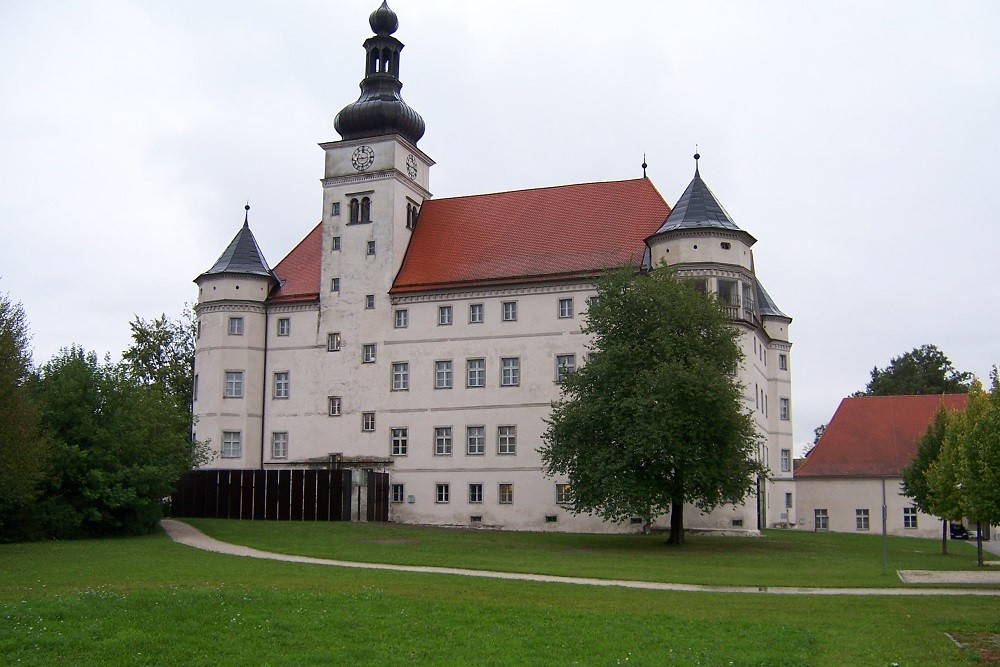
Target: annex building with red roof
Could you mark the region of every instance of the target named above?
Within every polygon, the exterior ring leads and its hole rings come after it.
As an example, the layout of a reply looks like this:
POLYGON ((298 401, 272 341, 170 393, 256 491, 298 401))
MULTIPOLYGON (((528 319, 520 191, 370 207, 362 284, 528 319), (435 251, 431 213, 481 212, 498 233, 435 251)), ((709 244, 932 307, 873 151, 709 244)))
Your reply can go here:
POLYGON ((356 471, 355 484, 362 493, 368 470, 388 473, 389 517, 400 522, 548 530, 609 531, 642 529, 568 511, 569 481, 545 476, 539 452, 552 402, 559 398, 559 379, 584 363, 588 339, 581 331, 596 279, 606 270, 626 266, 649 271, 665 262, 701 290, 718 294, 739 330, 746 359, 738 375, 746 390, 744 401, 764 438, 757 454, 773 471, 750 502, 704 514, 688 509, 688 526, 749 531, 782 521, 785 493, 792 491, 791 353, 790 322, 757 280, 751 247, 757 240, 735 224, 702 179, 696 162, 694 178, 671 207, 648 177, 435 199, 430 192, 431 159, 418 148, 425 121, 400 97, 398 19, 384 2, 368 19, 374 34, 364 42, 365 71, 360 98, 342 109, 333 123, 342 139, 323 144, 322 218, 274 268, 267 264, 246 220, 215 265, 197 278, 196 437, 210 440, 217 456, 206 468, 285 470, 336 464, 356 471))
POLYGON ((951 412, 965 409, 967 394, 946 394, 942 395, 877 396, 850 397, 843 400, 813 450, 795 472, 799 524, 801 528, 842 532, 881 532, 883 498, 886 506, 886 530, 888 534, 933 537, 941 534, 941 521, 918 510, 902 492, 902 470, 914 459, 919 442, 942 405, 951 412))

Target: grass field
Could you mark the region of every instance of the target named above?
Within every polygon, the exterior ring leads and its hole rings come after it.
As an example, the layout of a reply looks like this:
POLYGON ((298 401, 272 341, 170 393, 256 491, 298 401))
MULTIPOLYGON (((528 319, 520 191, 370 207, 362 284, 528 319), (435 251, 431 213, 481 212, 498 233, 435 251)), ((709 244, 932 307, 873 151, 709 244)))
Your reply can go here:
MULTIPOLYGON (((805 597, 662 592, 474 579, 438 575, 364 571, 246 559, 201 552, 156 535, 133 539, 0 545, 0 663, 44 665, 141 664, 202 665, 424 664, 859 665, 975 665, 943 633, 1000 633, 1000 598, 891 598, 805 597)), ((528 535, 330 524, 313 533, 306 524, 197 523, 219 538, 242 534, 245 544, 298 554, 317 548, 334 557, 397 552, 404 546, 425 548, 422 558, 450 558, 453 564, 482 567, 504 557, 528 568, 534 557, 543 572, 566 557, 573 574, 641 578, 666 561, 677 575, 700 577, 717 567, 717 583, 776 579, 798 555, 807 560, 840 544, 809 533, 758 541, 755 566, 741 566, 716 543, 661 554, 641 536, 618 536, 610 541, 592 536, 528 535)), ((910 558, 933 563, 934 542, 904 541, 894 544, 889 556, 894 567, 910 558)), ((845 564, 851 578, 891 580, 868 572, 869 553, 856 558, 831 553, 830 571, 845 564)), ((973 559, 972 550, 953 559, 937 556, 952 567, 973 559)), ((806 577, 815 565, 797 569, 795 577, 806 577)))

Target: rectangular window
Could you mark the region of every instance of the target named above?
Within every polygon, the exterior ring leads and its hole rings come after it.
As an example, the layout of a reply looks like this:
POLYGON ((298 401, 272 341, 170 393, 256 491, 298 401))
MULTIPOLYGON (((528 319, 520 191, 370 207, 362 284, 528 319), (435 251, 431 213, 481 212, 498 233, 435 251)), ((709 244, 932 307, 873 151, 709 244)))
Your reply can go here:
POLYGON ((437 427, 434 429, 435 437, 435 448, 434 453, 439 456, 452 455, 452 427, 437 427))
POLYGON ((341 416, 342 412, 342 399, 338 396, 328 396, 328 415, 332 417, 341 416))
POLYGON ((365 309, 375 309, 375 294, 369 294, 365 296, 365 309))
POLYGON ((409 371, 408 362, 396 362, 392 364, 392 391, 404 391, 409 389, 409 371))
POLYGON ((450 503, 450 484, 436 484, 436 503, 450 503))
POLYGON ((401 503, 405 502, 405 496, 404 485, 396 483, 391 485, 391 503, 401 503))
POLYGON ((519 385, 520 379, 519 362, 519 358, 513 357, 508 358, 501 358, 501 386, 515 386, 519 385))
POLYGON ((512 504, 513 500, 513 485, 510 483, 500 483, 498 486, 498 502, 501 504, 512 504))
POLYGON ((787 449, 782 449, 780 452, 780 464, 782 472, 790 472, 792 467, 791 454, 791 450, 787 449))
POLYGON ((914 507, 903 508, 903 527, 906 529, 915 529, 918 527, 917 522, 917 509, 914 507))
POLYGON ((340 216, 340 202, 332 202, 331 205, 331 216, 340 216))
POLYGON ((510 425, 498 426, 498 454, 505 455, 511 455, 516 454, 516 426, 510 425))
POLYGON ((483 503, 483 484, 479 483, 469 483, 469 503, 474 504, 483 503))
POLYGON ((290 336, 290 318, 279 318, 277 321, 277 336, 290 336))
POLYGON ((485 426, 471 426, 467 428, 467 455, 483 455, 485 452, 485 426))
POLYGON ((331 279, 331 291, 336 293, 340 291, 340 277, 335 277, 331 279))
POLYGON ((467 387, 485 387, 485 359, 469 359, 467 362, 467 387))
POLYGON ((787 358, 787 354, 778 354, 778 364, 780 370, 788 370, 787 358))
POLYGON ((275 399, 288 399, 290 395, 290 374, 287 372, 276 372, 274 375, 273 395, 275 399))
POLYGON ((407 455, 408 436, 408 432, 407 428, 391 428, 391 452, 393 456, 403 456, 407 455))
POLYGON ((335 252, 341 250, 341 236, 332 237, 332 243, 331 250, 335 252))
POLYGON ((788 398, 779 398, 779 414, 781 420, 790 420, 790 402, 788 398))
POLYGON ((444 326, 451 325, 453 320, 453 311, 452 306, 448 305, 449 306, 438 306, 438 325, 444 326))
POLYGON ((870 518, 869 509, 856 509, 856 531, 870 531, 870 518))
POLYGON ((222 449, 221 454, 222 458, 239 458, 241 455, 241 432, 235 431, 224 431, 222 439, 222 449))
POLYGON ((565 298, 563 299, 559 299, 558 304, 558 318, 572 318, 574 314, 573 307, 573 298, 565 298))
POLYGON ((327 341, 327 351, 339 351, 341 348, 341 333, 329 333, 327 341))
POLYGON ((361 430, 364 432, 371 432, 375 431, 375 412, 362 412, 362 426, 361 430))
POLYGON ((483 323, 484 319, 484 304, 470 304, 469 321, 471 323, 483 323))
POLYGON ((556 381, 559 382, 563 381, 568 375, 575 371, 575 355, 573 354, 556 355, 556 381))
POLYGON ((288 432, 272 432, 271 455, 273 459, 287 459, 288 455, 288 432))
POLYGON ((408 309, 396 309, 394 316, 394 328, 400 329, 407 328, 408 324, 408 309))
POLYGON ((829 530, 829 518, 827 509, 814 509, 814 531, 824 531, 829 530))
POLYGON ((229 334, 234 336, 243 335, 244 329, 244 322, 243 317, 229 317, 229 334))
POLYGON ((225 381, 224 398, 243 398, 244 376, 243 371, 226 371, 225 376, 225 381))
POLYGON ((366 256, 375 256, 376 252, 376 240, 368 240, 366 244, 366 256))
POLYGON ((785 492, 785 509, 791 509, 793 505, 793 494, 790 492, 785 492))
POLYGON ((502 319, 504 322, 517 321, 517 301, 510 301, 508 302, 503 302, 502 307, 502 319))
POLYGON ((555 485, 556 489, 556 502, 559 504, 567 504, 572 503, 571 490, 570 484, 566 483, 558 483, 555 485))
POLYGON ((376 359, 376 344, 363 344, 363 363, 375 363, 376 359))
POLYGON ((199 375, 195 374, 193 379, 192 394, 192 401, 198 401, 198 395, 199 375))
POLYGON ((453 369, 451 360, 440 360, 435 362, 435 389, 450 389, 453 385, 453 369))
POLYGON ((201 320, 199 319, 196 323, 196 339, 200 339, 201 334, 202 324, 201 320))

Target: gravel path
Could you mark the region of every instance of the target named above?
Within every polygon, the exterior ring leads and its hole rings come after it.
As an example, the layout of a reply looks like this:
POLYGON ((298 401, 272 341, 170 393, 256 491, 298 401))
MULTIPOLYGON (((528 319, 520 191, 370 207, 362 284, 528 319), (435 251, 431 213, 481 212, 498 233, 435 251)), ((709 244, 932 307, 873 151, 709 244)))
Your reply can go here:
MULTIPOLYGON (((344 561, 274 553, 215 540, 190 525, 176 520, 164 519, 159 524, 174 542, 204 550, 229 555, 297 563, 374 570, 453 575, 484 578, 599 586, 610 586, 641 589, 695 592, 736 593, 758 593, 778 595, 910 596, 1000 596, 1000 589, 898 588, 831 588, 785 587, 718 586, 557 576, 428 566, 410 566, 344 561)), ((928 575, 993 575, 994 579, 958 580, 937 579, 921 574, 912 582, 904 578, 907 583, 1000 583, 1000 572, 932 572, 928 575)), ((928 573, 928 571, 900 571, 910 573, 928 573)))

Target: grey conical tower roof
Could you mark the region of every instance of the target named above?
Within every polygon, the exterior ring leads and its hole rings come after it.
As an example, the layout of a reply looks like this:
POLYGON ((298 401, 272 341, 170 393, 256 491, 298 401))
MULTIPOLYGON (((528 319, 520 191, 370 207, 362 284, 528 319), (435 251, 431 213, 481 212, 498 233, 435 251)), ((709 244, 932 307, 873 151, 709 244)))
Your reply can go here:
POLYGON ((653 235, 679 230, 717 229, 738 232, 747 236, 751 244, 757 240, 737 226, 701 177, 697 165, 694 177, 674 206, 666 219, 653 235))
POLYGON ((199 277, 221 274, 246 274, 267 276, 274 278, 274 275, 267 263, 249 227, 247 216, 242 227, 213 266, 199 277))

